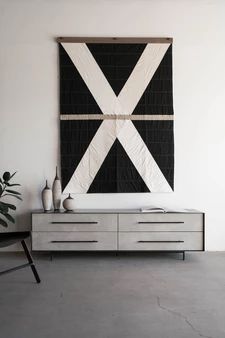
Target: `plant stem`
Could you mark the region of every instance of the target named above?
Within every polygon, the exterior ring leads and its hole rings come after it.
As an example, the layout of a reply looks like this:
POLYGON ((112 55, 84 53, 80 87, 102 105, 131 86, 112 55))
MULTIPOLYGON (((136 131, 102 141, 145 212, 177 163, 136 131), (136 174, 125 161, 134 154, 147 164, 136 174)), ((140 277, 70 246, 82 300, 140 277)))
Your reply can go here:
POLYGON ((0 196, 0 198, 5 196, 2 194, 4 193, 6 188, 6 184, 3 183, 2 186, 2 192, 0 196))

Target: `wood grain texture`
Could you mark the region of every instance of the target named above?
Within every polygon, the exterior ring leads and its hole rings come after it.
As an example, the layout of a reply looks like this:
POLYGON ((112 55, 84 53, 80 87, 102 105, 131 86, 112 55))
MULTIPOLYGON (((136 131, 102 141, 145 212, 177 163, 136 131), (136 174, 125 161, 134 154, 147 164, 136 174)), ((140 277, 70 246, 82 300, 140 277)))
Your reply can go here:
POLYGON ((109 231, 117 231, 117 214, 109 214, 105 215, 97 214, 74 214, 68 213, 70 214, 39 214, 41 215, 33 214, 32 217, 32 232, 41 231, 50 232, 54 231, 59 232, 66 232, 93 231, 97 232, 104 231, 104 232, 109 231), (89 223, 93 221, 93 224, 89 223))
POLYGON ((119 214, 119 231, 146 231, 144 232, 151 231, 164 231, 171 232, 169 231, 187 232, 185 231, 194 232, 203 232, 203 214, 188 214, 190 213, 183 214, 165 213, 151 214, 147 214, 119 214))
POLYGON ((70 42, 79 43, 171 43, 173 42, 173 38, 169 37, 161 37, 163 38, 157 37, 58 37, 57 36, 56 41, 60 43, 72 43, 70 42))
POLYGON ((173 251, 186 250, 203 250, 203 243, 202 232, 119 232, 119 250, 144 251, 158 251, 169 250, 173 251))
POLYGON ((56 251, 98 251, 105 250, 103 251, 112 250, 117 250, 117 232, 54 232, 33 232, 32 237, 32 250, 37 250, 41 251, 45 250, 56 251))
POLYGON ((204 214, 197 211, 188 213, 159 213, 143 214, 134 210, 134 213, 127 211, 123 213, 119 210, 102 213, 84 213, 80 212, 72 213, 32 213, 32 249, 40 251, 44 250, 55 251, 61 250, 72 251, 78 251, 83 250, 87 251, 112 250, 159 251, 175 251, 204 250, 204 214))

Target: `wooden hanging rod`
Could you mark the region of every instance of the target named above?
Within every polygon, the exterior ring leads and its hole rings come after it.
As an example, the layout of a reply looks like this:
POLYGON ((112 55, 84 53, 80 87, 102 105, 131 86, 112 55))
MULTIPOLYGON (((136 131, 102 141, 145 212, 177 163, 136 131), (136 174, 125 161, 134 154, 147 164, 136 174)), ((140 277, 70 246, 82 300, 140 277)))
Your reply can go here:
POLYGON ((166 37, 162 38, 154 37, 150 38, 146 37, 147 38, 141 37, 142 38, 134 37, 135 38, 129 37, 58 37, 57 36, 56 41, 60 43, 67 43, 71 42, 78 43, 171 43, 173 42, 173 38, 166 37))

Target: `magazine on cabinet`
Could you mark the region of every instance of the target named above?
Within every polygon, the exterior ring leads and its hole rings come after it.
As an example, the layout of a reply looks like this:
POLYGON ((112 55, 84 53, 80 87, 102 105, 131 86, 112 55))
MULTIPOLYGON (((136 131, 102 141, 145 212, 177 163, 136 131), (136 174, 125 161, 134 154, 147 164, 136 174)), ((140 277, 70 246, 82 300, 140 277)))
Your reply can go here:
POLYGON ((194 212, 196 211, 192 209, 174 208, 168 208, 160 206, 147 206, 149 207, 144 207, 140 209, 141 212, 145 213, 187 213, 194 212))

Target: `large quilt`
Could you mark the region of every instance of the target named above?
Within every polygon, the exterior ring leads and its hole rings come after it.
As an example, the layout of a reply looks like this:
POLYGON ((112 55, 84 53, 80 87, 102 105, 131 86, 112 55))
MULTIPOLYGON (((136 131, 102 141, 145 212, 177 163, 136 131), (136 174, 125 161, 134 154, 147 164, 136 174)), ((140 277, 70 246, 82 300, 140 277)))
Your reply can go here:
POLYGON ((59 43, 60 87, 60 122, 61 156, 61 171, 64 193, 96 193, 172 192, 174 184, 174 146, 173 123, 172 68, 172 39, 152 39, 144 41, 135 39, 128 42, 122 40, 114 41, 113 39, 88 41, 67 41, 62 39, 59 43))

